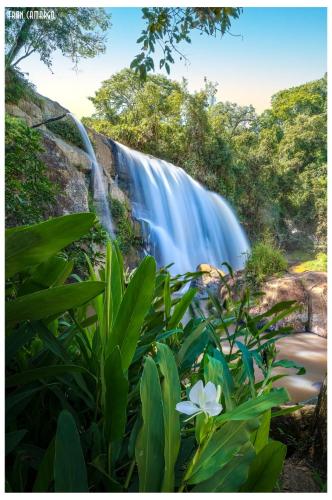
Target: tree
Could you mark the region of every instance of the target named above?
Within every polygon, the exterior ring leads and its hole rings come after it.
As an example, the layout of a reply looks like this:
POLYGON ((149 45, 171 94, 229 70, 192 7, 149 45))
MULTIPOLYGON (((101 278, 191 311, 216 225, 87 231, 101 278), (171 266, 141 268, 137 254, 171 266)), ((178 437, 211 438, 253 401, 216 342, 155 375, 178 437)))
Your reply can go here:
POLYGON ((38 13, 46 9, 40 8, 16 8, 16 11, 22 12, 22 18, 6 16, 6 31, 5 35, 6 47, 6 67, 17 67, 20 62, 34 53, 38 53, 42 62, 51 68, 52 64, 52 53, 56 50, 60 50, 63 55, 70 58, 76 67, 81 58, 92 58, 105 51, 105 32, 110 26, 110 18, 102 8, 60 8, 52 9, 55 13, 54 17, 38 20, 38 13))

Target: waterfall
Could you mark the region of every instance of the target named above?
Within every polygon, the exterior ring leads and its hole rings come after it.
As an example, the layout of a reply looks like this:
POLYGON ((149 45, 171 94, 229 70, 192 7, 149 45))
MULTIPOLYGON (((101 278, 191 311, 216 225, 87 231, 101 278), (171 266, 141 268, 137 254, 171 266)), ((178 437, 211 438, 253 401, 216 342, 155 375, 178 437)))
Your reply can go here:
POLYGON ((69 113, 76 125, 83 141, 85 149, 91 160, 92 164, 93 194, 94 204, 101 223, 110 235, 114 238, 114 232, 108 197, 103 178, 103 172, 101 167, 98 162, 92 145, 86 130, 83 125, 73 114, 69 113))
POLYGON ((140 153, 112 140, 116 157, 117 166, 120 176, 129 180, 129 190, 134 216, 141 224, 147 252, 155 257, 159 267, 173 263, 172 273, 183 273, 195 270, 200 263, 207 263, 220 268, 222 263, 226 261, 236 270, 244 267, 246 255, 250 247, 246 236, 229 204, 221 196, 209 191, 187 174, 183 169, 165 161, 140 153))

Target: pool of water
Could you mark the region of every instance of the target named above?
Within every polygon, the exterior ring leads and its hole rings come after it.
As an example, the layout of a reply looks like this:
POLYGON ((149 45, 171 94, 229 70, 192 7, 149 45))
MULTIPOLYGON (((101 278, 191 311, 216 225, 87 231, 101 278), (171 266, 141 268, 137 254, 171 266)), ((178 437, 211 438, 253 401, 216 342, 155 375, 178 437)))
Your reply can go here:
MULTIPOLYGON (((291 375, 275 382, 275 387, 286 387, 294 403, 307 400, 318 395, 319 391, 327 370, 327 339, 323 338, 308 332, 294 334, 278 341, 276 345, 278 352, 277 359, 290 359, 305 367, 306 373, 301 376, 296 375, 296 369, 290 369, 286 371, 291 375)), ((284 373, 286 369, 277 368, 274 373, 284 373)))

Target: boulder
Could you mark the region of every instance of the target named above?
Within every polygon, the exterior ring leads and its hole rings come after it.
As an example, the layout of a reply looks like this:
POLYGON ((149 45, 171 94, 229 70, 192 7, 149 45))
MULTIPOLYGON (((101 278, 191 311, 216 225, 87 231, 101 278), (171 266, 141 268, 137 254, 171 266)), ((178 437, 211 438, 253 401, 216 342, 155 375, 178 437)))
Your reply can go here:
POLYGON ((197 265, 196 271, 205 273, 193 280, 191 286, 197 288, 198 288, 198 292, 197 297, 201 299, 203 298, 207 298, 209 293, 217 295, 221 286, 222 278, 225 274, 223 271, 209 264, 203 264, 197 265))
POLYGON ((323 337, 327 337, 327 272, 303 272, 301 275, 301 279, 309 296, 309 309, 308 328, 311 332, 323 337))
POLYGON ((265 294, 260 298, 259 305, 252 309, 252 314, 261 314, 269 309, 276 304, 283 301, 289 301, 294 300, 299 304, 300 308, 296 311, 279 321, 275 326, 278 328, 289 326, 293 327, 294 332, 301 332, 308 331, 309 327, 309 296, 300 277, 296 275, 285 275, 285 276, 268 280, 263 286, 261 291, 265 294))
POLYGON ((252 313, 257 314, 261 314, 278 302, 285 301, 294 300, 300 305, 300 309, 278 322, 276 326, 281 327, 288 325, 292 325, 295 332, 303 332, 308 331, 326 338, 327 334, 327 273, 323 272, 305 272, 301 273, 287 274, 285 276, 268 280, 262 287, 262 291, 265 295, 261 298, 258 306, 252 309, 252 313))

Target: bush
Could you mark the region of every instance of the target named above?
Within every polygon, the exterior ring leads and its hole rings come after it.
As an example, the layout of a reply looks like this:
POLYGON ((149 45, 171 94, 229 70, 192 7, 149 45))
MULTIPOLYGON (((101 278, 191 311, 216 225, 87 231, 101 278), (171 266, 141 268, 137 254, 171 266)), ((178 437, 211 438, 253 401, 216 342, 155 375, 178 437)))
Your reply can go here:
POLYGON ((77 127, 70 117, 66 117, 60 120, 50 122, 46 124, 47 129, 48 129, 55 134, 65 141, 70 143, 84 150, 84 145, 81 137, 77 127))
POLYGON ((266 278, 283 272, 287 270, 288 264, 286 259, 280 250, 275 247, 270 243, 264 242, 258 242, 253 246, 246 263, 245 272, 246 279, 253 288, 259 287, 266 278))
POLYGON ((5 121, 5 196, 6 226, 12 226, 30 224, 35 223, 44 219, 46 215, 51 213, 57 191, 57 185, 51 182, 46 175, 46 168, 44 164, 40 159, 40 154, 43 150, 40 132, 27 126, 23 120, 6 114, 5 121))

